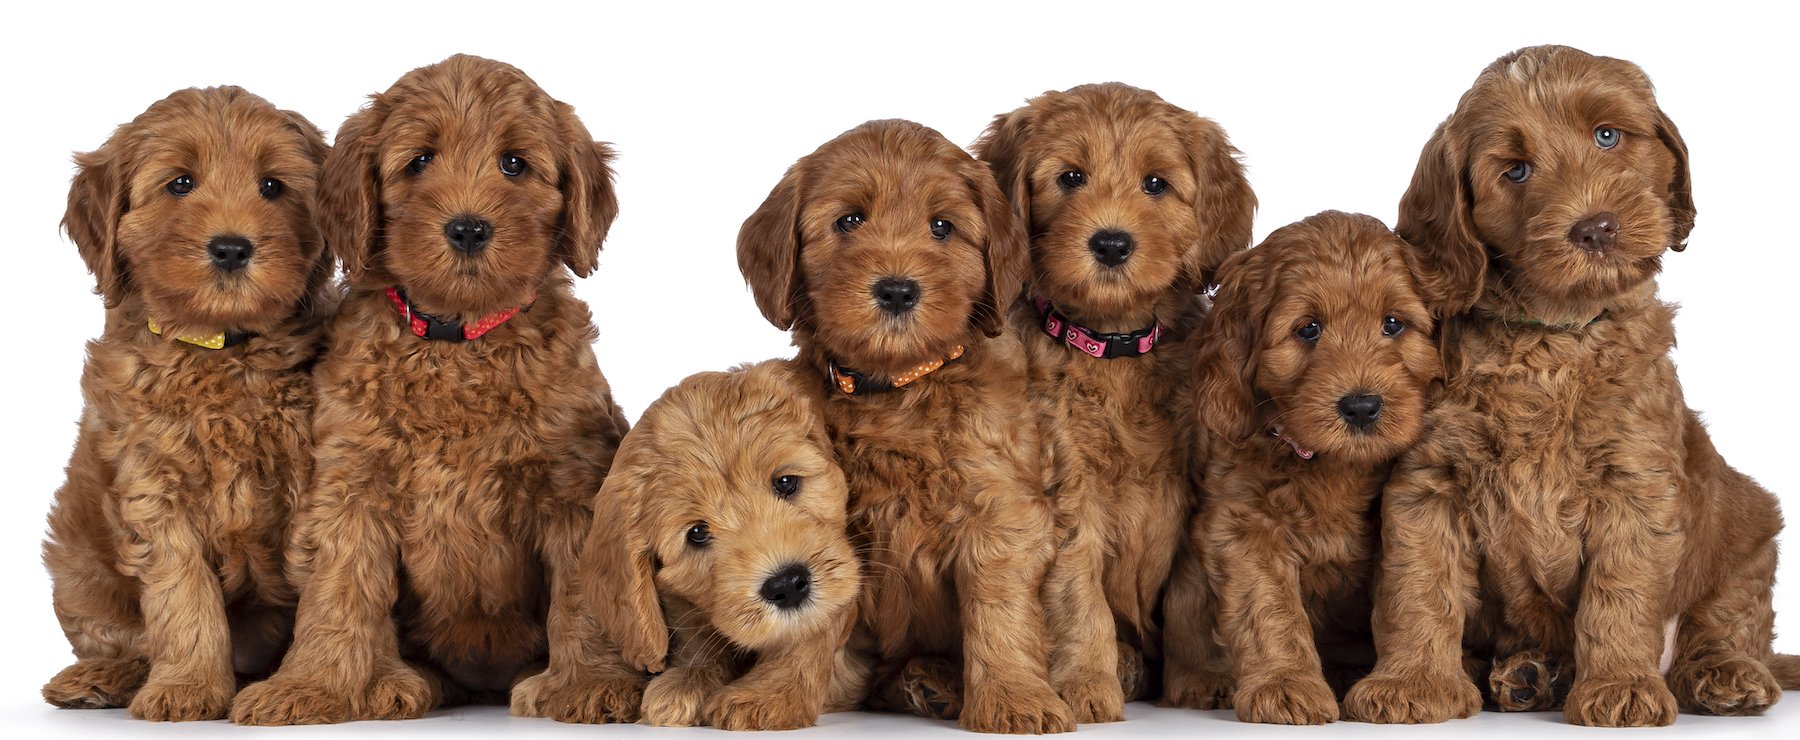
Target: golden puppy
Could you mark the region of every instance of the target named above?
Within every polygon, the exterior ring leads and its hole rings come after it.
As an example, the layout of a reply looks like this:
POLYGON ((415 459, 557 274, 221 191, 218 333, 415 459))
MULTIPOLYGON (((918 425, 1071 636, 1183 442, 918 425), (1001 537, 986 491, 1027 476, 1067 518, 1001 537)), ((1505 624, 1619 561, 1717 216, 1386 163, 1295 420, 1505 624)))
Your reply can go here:
POLYGON ((1426 145, 1401 207, 1398 230, 1444 277, 1425 286, 1444 322, 1447 393, 1428 418, 1425 438, 1399 464, 1383 499, 1384 558, 1373 620, 1381 662, 1345 699, 1347 716, 1379 722, 1432 722, 1474 714, 1482 699, 1460 660, 1464 647, 1494 658, 1486 683, 1503 709, 1562 708, 1572 723, 1607 726, 1667 725, 1682 709, 1718 714, 1757 714, 1778 701, 1782 685, 1800 685, 1800 664, 1772 653, 1771 591, 1780 518, 1775 497, 1724 462, 1686 402, 1669 351, 1673 345, 1673 308, 1657 299, 1655 278, 1666 250, 1682 250, 1694 221, 1686 145, 1638 66, 1565 47, 1544 46, 1507 54, 1486 69, 1426 145), (1667 676, 1661 671, 1667 629, 1674 635, 1667 676))
POLYGON ((546 659, 545 610, 568 587, 592 513, 591 503, 626 427, 590 347, 596 335, 587 306, 573 296, 567 271, 589 274, 616 209, 605 145, 594 142, 568 105, 554 100, 515 67, 475 57, 458 56, 409 73, 344 124, 324 168, 323 221, 331 247, 345 262, 351 292, 330 328, 331 345, 317 369, 316 474, 295 515, 290 568, 300 590, 294 645, 275 676, 242 692, 231 710, 234 722, 288 724, 420 716, 444 699, 496 701, 546 659))
MULTIPOLYGON (((1001 187, 1027 222, 1033 267, 1028 299, 1015 305, 1010 318, 1026 349, 1032 402, 1043 423, 1047 486, 1056 504, 1060 544, 1044 595, 1053 641, 1051 679, 1080 722, 1122 720, 1124 700, 1142 698, 1151 687, 1138 656, 1160 662, 1163 647, 1157 614, 1197 499, 1188 460, 1194 448, 1187 379, 1205 291, 1219 262, 1248 246, 1256 201, 1227 137, 1216 124, 1136 87, 1107 82, 1047 93, 996 119, 975 147, 976 155, 992 164, 1001 187)), ((1203 705, 1216 691, 1200 688, 1195 656, 1208 650, 1183 646, 1170 665, 1171 702, 1203 705)), ((1211 638, 1196 630, 1177 639, 1198 643, 1211 638)), ((1187 584, 1204 589, 1202 578, 1187 584)))
MULTIPOLYGON (((1418 439, 1429 396, 1440 389, 1443 374, 1430 313, 1419 294, 1407 245, 1373 217, 1328 211, 1276 230, 1258 247, 1229 259, 1219 273, 1221 287, 1199 338, 1197 421, 1212 430, 1202 509, 1193 535, 1202 541, 1217 602, 1219 628, 1231 656, 1236 688, 1232 702, 1241 721, 1314 725, 1338 719, 1336 694, 1373 663, 1367 588, 1378 550, 1374 522, 1378 497, 1393 460, 1418 439)), ((1189 614, 1169 613, 1171 625, 1192 624, 1189 614)))
MULTIPOLYGON (((583 553, 584 598, 604 633, 674 636, 667 670, 650 680, 642 704, 642 721, 657 725, 711 725, 725 729, 776 730, 812 726, 820 713, 848 710, 860 701, 866 676, 845 654, 861 575, 845 529, 846 486, 820 416, 821 385, 787 361, 770 362, 689 377, 652 404, 623 443, 596 501, 596 516, 583 553)), ((552 629, 552 645, 568 643, 575 660, 563 661, 555 648, 550 671, 521 684, 514 698, 530 701, 535 684, 558 685, 563 671, 581 672, 620 662, 617 657, 581 655, 582 645, 599 645, 580 620, 568 620, 575 630, 552 629)), ((582 705, 586 697, 566 696, 562 703, 582 705)))
POLYGON ((312 367, 321 346, 321 324, 337 301, 329 283, 333 264, 313 220, 318 169, 328 150, 314 125, 235 86, 177 91, 116 131, 100 149, 80 156, 63 223, 97 281, 108 311, 102 337, 90 343, 81 385, 86 404, 66 483, 57 493, 43 558, 52 578, 56 613, 78 659, 42 688, 45 700, 60 707, 129 707, 131 716, 154 720, 206 720, 225 716, 240 677, 261 675, 273 667, 288 640, 295 595, 283 572, 283 544, 292 502, 306 484, 311 466, 312 367))
POLYGON ((1068 708, 1049 684, 1044 616, 1039 594, 1053 550, 1052 512, 1043 492, 1037 431, 1027 405, 1023 350, 1001 315, 1019 293, 1027 264, 1024 233, 986 167, 932 130, 915 123, 889 120, 866 123, 827 143, 792 167, 739 232, 738 261, 762 312, 776 327, 793 328, 801 365, 829 388, 823 414, 850 489, 849 528, 867 561, 859 625, 877 664, 873 706, 955 717, 968 729, 992 732, 1052 732, 1074 730, 1068 708), (969 688, 960 707, 933 698, 957 693, 958 673, 969 688))

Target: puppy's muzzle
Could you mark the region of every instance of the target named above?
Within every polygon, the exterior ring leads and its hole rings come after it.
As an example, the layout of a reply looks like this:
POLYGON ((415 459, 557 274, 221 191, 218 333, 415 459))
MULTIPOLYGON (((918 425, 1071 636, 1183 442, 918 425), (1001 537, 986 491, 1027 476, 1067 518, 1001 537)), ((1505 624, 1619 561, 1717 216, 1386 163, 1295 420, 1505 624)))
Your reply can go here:
POLYGON ((1615 213, 1608 211, 1589 216, 1577 222, 1571 227, 1568 238, 1576 246, 1585 251, 1597 253, 1604 253, 1616 244, 1619 228, 1619 219, 1615 213))
POLYGON ((902 315, 911 311, 918 305, 922 292, 921 286, 914 280, 894 277, 885 277, 876 281, 871 287, 871 294, 882 311, 895 316, 902 315))
POLYGON ((766 579, 760 589, 760 596, 764 601, 781 610, 789 610, 796 609, 804 605, 810 600, 812 575, 807 567, 797 562, 786 566, 766 579))
POLYGON ((462 215, 449 220, 445 226, 445 235, 452 248, 464 254, 474 254, 486 248, 491 240, 493 226, 486 220, 470 215, 462 215))
POLYGON ((240 271, 248 265, 254 252, 252 242, 246 237, 235 235, 221 235, 210 240, 207 247, 208 255, 213 265, 224 272, 230 273, 240 271))
POLYGON ((1337 405, 1340 418, 1356 432, 1366 432, 1378 421, 1382 407, 1382 397, 1378 395, 1358 392, 1341 397, 1337 405))
POLYGON ((1129 233, 1110 229, 1095 232, 1089 239, 1089 248, 1096 261, 1108 267, 1117 267, 1128 261, 1135 248, 1135 241, 1129 233))

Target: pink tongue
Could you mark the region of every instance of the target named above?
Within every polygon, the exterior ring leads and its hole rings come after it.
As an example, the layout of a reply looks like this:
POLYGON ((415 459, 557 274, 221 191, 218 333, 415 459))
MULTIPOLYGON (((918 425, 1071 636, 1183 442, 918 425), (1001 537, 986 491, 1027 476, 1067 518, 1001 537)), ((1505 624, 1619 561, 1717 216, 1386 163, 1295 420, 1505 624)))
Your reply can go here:
POLYGON ((1309 460, 1313 458, 1315 453, 1313 451, 1302 449, 1295 445, 1295 451, 1298 456, 1303 459, 1309 460))

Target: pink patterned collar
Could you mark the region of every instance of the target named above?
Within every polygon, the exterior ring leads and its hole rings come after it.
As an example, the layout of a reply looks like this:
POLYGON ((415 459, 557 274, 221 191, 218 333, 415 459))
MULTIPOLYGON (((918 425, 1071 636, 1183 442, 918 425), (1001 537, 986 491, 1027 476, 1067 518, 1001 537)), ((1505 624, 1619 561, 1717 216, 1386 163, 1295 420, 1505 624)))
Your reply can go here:
POLYGON ((1033 301, 1041 320, 1040 326, 1045 333, 1092 357, 1103 359, 1141 356, 1151 352, 1164 332, 1164 327, 1158 320, 1146 328, 1131 332, 1119 333, 1096 332, 1076 324, 1060 313, 1044 297, 1034 297, 1033 301))

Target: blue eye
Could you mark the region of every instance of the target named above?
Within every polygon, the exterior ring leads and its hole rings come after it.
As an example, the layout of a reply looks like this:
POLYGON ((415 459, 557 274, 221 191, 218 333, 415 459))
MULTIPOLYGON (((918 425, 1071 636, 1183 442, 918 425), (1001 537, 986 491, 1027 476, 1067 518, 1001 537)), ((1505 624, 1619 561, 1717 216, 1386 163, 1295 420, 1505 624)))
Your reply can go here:
POLYGON ((1594 140, 1597 146, 1602 149, 1610 149, 1615 147, 1619 143, 1622 138, 1622 133, 1615 128, 1607 127, 1598 127, 1594 133, 1594 140))
POLYGON ((1392 316, 1386 316, 1383 321, 1383 328, 1382 332, 1384 336, 1391 337, 1399 335, 1406 328, 1403 322, 1392 316))
POLYGON ((1522 161, 1516 161, 1510 168, 1503 173, 1505 178, 1514 183, 1521 183, 1527 180, 1532 172, 1532 168, 1529 163, 1522 161))
POLYGON ((1297 329, 1295 333, 1296 337, 1305 342, 1314 342, 1319 338, 1322 332, 1322 326, 1316 321, 1311 321, 1297 329))

